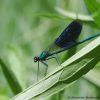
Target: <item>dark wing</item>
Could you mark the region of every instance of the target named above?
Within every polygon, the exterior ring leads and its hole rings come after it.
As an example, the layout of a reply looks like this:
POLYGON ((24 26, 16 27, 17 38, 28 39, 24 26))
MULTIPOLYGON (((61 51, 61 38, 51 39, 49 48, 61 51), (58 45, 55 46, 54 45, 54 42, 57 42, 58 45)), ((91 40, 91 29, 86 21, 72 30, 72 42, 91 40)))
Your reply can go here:
POLYGON ((71 43, 76 42, 77 39, 81 32, 82 28, 82 24, 79 24, 81 23, 77 20, 74 20, 73 22, 68 25, 68 26, 61 34, 54 42, 54 44, 62 48, 69 46, 71 43))
POLYGON ((67 48, 76 43, 76 41, 78 37, 79 36, 82 29, 82 24, 79 24, 81 23, 77 20, 74 20, 74 21, 67 26, 67 27, 60 35, 54 42, 54 43, 49 46, 45 51, 46 52, 47 52, 51 54, 54 52, 58 51, 58 52, 62 49, 67 48))

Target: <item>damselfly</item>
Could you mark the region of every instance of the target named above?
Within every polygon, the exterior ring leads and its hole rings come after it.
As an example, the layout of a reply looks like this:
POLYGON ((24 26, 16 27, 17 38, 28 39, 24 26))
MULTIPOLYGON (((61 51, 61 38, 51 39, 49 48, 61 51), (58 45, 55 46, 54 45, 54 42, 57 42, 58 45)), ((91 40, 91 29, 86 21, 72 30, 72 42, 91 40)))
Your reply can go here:
POLYGON ((82 29, 82 25, 79 20, 75 20, 71 22, 67 27, 68 28, 65 28, 63 32, 62 32, 58 38, 56 38, 54 42, 50 45, 48 49, 43 51, 39 56, 34 57, 34 62, 38 62, 38 70, 37 77, 38 79, 39 67, 39 62, 43 63, 46 67, 46 70, 45 75, 47 74, 48 64, 45 63, 45 61, 50 59, 55 58, 57 62, 58 62, 57 58, 54 56, 52 56, 67 50, 75 46, 91 39, 95 37, 100 35, 100 34, 95 35, 87 38, 81 41, 77 41, 77 37, 78 38, 80 34, 82 29))

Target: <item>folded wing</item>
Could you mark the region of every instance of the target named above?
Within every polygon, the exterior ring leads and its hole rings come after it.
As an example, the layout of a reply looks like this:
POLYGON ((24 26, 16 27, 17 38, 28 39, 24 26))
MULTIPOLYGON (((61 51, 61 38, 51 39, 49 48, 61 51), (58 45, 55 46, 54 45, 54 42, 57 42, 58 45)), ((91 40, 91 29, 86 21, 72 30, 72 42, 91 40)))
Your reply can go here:
POLYGON ((82 29, 82 25, 78 20, 74 20, 73 22, 68 25, 68 26, 60 35, 54 42, 54 44, 62 48, 66 47, 70 45, 72 44, 70 43, 76 42, 77 39, 80 34, 82 29))

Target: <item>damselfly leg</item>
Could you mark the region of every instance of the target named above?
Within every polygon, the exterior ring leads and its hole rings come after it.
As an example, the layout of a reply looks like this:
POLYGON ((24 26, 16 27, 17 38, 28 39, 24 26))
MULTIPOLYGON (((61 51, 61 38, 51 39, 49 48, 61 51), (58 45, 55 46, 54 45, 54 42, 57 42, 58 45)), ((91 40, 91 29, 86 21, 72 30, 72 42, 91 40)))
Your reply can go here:
POLYGON ((37 81, 39 77, 39 62, 38 60, 38 64, 37 75, 37 81))
POLYGON ((55 59, 58 65, 60 66, 61 65, 59 59, 57 57, 53 56, 54 57, 50 57, 45 60, 55 59))
MULTIPOLYGON (((44 66, 45 64, 46 69, 44 75, 45 76, 46 76, 48 68, 48 66, 45 62, 41 61, 40 61, 44 66)), ((38 60, 38 64, 37 75, 37 81, 39 78, 39 62, 38 60)))
POLYGON ((40 62, 44 64, 46 68, 44 76, 46 76, 48 68, 48 64, 46 64, 46 63, 42 61, 40 62))

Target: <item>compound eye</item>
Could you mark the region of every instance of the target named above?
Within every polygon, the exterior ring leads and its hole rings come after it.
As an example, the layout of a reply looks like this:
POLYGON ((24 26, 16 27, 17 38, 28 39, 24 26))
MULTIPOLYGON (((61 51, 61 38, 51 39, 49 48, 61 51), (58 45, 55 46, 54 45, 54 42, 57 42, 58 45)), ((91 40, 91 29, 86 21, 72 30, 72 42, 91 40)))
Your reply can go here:
POLYGON ((38 61, 38 57, 34 57, 34 62, 37 62, 38 61))

